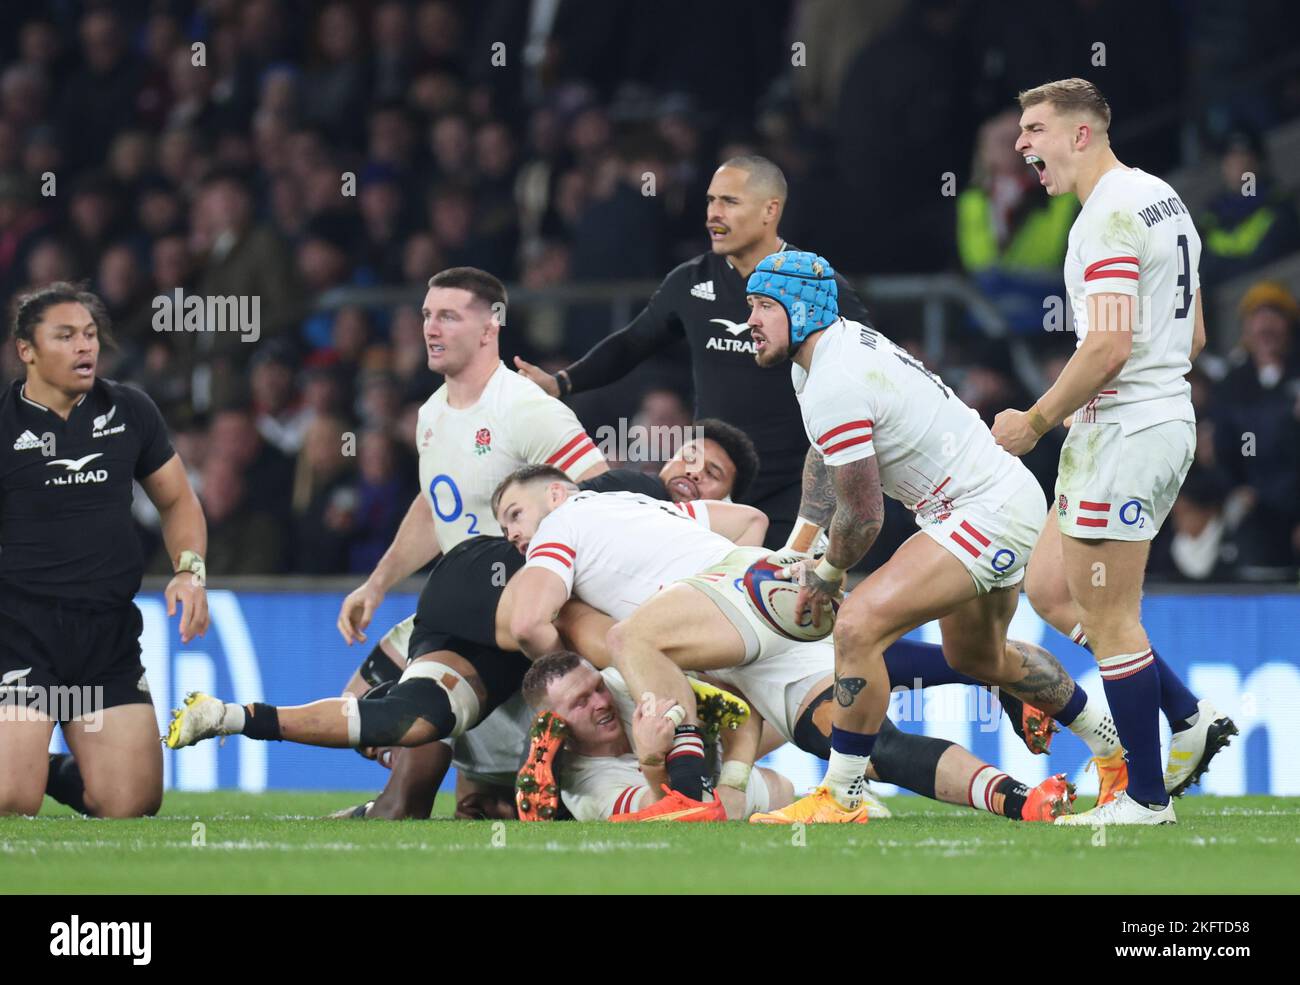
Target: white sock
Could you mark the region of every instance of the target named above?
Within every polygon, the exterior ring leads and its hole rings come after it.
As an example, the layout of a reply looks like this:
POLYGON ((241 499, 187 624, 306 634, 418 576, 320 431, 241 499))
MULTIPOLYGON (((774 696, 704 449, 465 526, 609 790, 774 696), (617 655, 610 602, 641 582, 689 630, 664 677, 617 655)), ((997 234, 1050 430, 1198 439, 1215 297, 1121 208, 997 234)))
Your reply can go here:
POLYGON ((1104 758, 1113 754, 1120 746, 1117 729, 1110 715, 1102 710, 1099 703, 1089 700, 1076 718, 1067 728, 1086 743, 1094 757, 1104 758))
POLYGON ((1088 639, 1084 631, 1081 623, 1077 623, 1069 634, 1071 638, 1076 644, 1090 649, 1088 639))
POLYGON ((996 790, 997 784, 1009 775, 990 765, 985 765, 972 778, 968 794, 970 805, 975 809, 995 813, 991 799, 996 790))
POLYGON ((220 734, 241 734, 246 720, 246 710, 242 704, 227 702, 224 705, 224 711, 219 727, 220 734))
POLYGON ((869 762, 869 757, 846 754, 832 749, 830 755, 827 771, 823 783, 840 806, 850 810, 855 809, 861 805, 865 783, 864 774, 869 762))

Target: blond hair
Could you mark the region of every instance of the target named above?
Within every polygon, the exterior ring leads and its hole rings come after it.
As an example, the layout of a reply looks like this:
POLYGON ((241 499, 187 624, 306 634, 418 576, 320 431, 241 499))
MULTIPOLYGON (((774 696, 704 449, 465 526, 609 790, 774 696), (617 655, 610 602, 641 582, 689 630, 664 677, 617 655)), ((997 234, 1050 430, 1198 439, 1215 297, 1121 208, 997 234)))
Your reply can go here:
POLYGON ((1051 82, 1020 92, 1018 98, 1022 111, 1044 102, 1051 104, 1058 111, 1064 113, 1076 113, 1085 112, 1102 121, 1104 129, 1108 129, 1111 119, 1111 111, 1107 100, 1094 84, 1082 78, 1071 78, 1051 82))

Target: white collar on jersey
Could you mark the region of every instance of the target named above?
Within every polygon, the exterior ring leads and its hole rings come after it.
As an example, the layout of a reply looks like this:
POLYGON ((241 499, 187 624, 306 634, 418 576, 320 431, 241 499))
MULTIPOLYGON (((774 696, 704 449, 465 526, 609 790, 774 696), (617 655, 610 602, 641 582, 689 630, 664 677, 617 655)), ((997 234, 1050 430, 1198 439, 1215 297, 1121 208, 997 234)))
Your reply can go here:
MULTIPOLYGON (((26 397, 25 392, 25 381, 20 387, 20 398, 25 402, 37 408, 47 412, 53 412, 52 409, 31 399, 26 397)), ((84 392, 79 399, 74 403, 73 407, 79 406, 87 396, 84 392)))

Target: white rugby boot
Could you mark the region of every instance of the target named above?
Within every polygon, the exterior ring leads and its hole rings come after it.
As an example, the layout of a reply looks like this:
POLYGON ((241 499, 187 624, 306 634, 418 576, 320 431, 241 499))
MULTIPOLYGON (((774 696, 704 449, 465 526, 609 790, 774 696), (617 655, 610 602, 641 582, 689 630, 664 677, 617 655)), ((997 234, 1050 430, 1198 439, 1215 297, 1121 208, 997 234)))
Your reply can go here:
POLYGON ((205 739, 238 733, 242 729, 226 722, 228 707, 222 701, 201 692, 189 692, 182 707, 174 710, 164 741, 168 748, 178 749, 193 745, 205 739))
POLYGON ((1081 813, 1064 815, 1055 819, 1055 825, 1075 825, 1098 826, 1121 825, 1159 825, 1177 823, 1172 801, 1157 809, 1148 808, 1129 797, 1127 791, 1121 791, 1110 802, 1081 813))
POLYGON ((1204 698, 1198 702, 1197 723, 1180 732, 1173 734, 1164 779, 1165 790, 1173 797, 1182 796, 1193 785, 1198 783, 1215 755, 1230 743, 1231 736, 1239 734, 1238 728, 1230 718, 1220 713, 1204 698))

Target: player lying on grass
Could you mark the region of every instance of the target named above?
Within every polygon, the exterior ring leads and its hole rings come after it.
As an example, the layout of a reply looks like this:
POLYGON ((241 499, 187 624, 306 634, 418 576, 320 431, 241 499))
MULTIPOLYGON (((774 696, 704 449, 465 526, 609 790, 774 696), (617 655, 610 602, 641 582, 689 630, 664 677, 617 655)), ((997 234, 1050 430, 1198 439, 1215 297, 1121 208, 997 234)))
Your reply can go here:
MULTIPOLYGON (((410 659, 398 682, 381 696, 361 701, 352 695, 323 699, 306 705, 278 707, 263 703, 244 705, 223 702, 198 692, 190 695, 182 708, 175 710, 166 740, 170 748, 181 748, 207 738, 229 734, 337 748, 352 748, 423 745, 444 737, 458 738, 516 692, 529 665, 514 637, 512 612, 526 589, 511 575, 524 562, 498 538, 474 537, 455 546, 431 572, 422 591, 409 647, 410 659)), ((766 516, 753 507, 730 503, 660 504, 665 510, 698 512, 722 544, 760 544, 766 529, 766 516)), ((582 626, 582 606, 574 606, 569 615, 576 626, 582 626)), ((566 479, 565 473, 548 466, 529 466, 566 479)))
MULTIPOLYGON (((764 709, 770 719, 759 718, 760 701, 744 727, 735 734, 723 733, 723 761, 712 802, 698 803, 668 789, 665 763, 672 750, 673 730, 663 718, 673 699, 658 699, 654 715, 634 704, 620 674, 611 667, 599 672, 575 654, 564 651, 538 658, 524 679, 524 699, 541 713, 531 732, 531 744, 521 774, 521 789, 527 788, 531 818, 554 813, 558 796, 578 820, 651 821, 701 821, 748 818, 755 822, 782 823, 775 811, 792 802, 789 780, 770 771, 750 772, 758 759, 786 741, 825 760, 829 753, 833 650, 830 644, 802 644, 804 651, 770 668, 764 693, 779 703, 764 709)), ((1050 777, 1032 790, 950 741, 902 732, 886 720, 878 756, 873 758, 867 777, 892 782, 928 797, 1019 820, 1048 821, 1071 810, 1074 793, 1062 774, 1050 777)), ((888 809, 867 792, 855 820, 890 816, 888 809)), ((713 672, 707 679, 730 690, 734 685, 722 672, 713 672)))
MULTIPOLYGON (((581 821, 636 821, 638 809, 660 799, 667 780, 666 762, 673 752, 675 702, 650 696, 635 702, 617 669, 598 669, 573 651, 556 651, 536 660, 523 681, 524 701, 540 713, 531 731, 528 752, 519 777, 520 818, 528 821, 557 817, 561 800, 573 819, 581 821)), ((748 714, 736 729, 722 728, 719 735, 723 763, 717 785, 718 798, 708 805, 684 804, 674 813, 659 815, 662 820, 699 821, 743 820, 754 813, 783 806, 793 801, 792 781, 774 770, 754 767, 761 740, 761 719, 748 714)))
MULTIPOLYGON (((801 584, 799 612, 831 605, 842 595, 844 572, 862 559, 881 529, 885 493, 912 509, 920 529, 843 601, 834 627, 836 692, 830 759, 824 785, 782 813, 790 821, 842 822, 852 818, 860 800, 864 771, 879 737, 889 699, 884 650, 902 635, 931 620, 939 620, 945 657, 955 667, 1035 705, 1082 734, 1112 775, 1103 779, 1103 796, 1116 788, 1123 755, 1106 719, 1053 657, 1033 662, 1007 646, 1007 629, 1017 605, 1023 570, 1046 513, 1045 497, 1035 478, 1020 461, 999 447, 982 421, 932 372, 874 328, 839 317, 834 272, 824 257, 786 252, 764 258, 749 279, 750 326, 759 365, 771 367, 793 361, 792 376, 810 442, 800 516, 830 530, 827 551, 819 563, 800 562, 795 573, 801 584)), ((615 652, 617 664, 647 666, 647 689, 676 668, 656 647, 656 638, 644 632, 615 652)))
MULTIPOLYGON (((674 803, 661 809, 674 812, 686 800, 704 810, 703 749, 692 690, 682 670, 708 671, 727 688, 745 695, 776 730, 793 742, 800 711, 828 686, 833 666, 829 646, 790 641, 768 630, 746 601, 739 583, 747 566, 769 554, 761 549, 740 549, 708 530, 707 504, 695 504, 691 514, 628 493, 588 494, 554 470, 527 466, 505 480, 493 498, 498 519, 508 538, 529 559, 518 576, 510 630, 526 651, 541 654, 558 648, 554 617, 572 596, 622 622, 607 634, 610 654, 633 694, 652 693, 685 709, 667 765, 674 803), (640 674, 645 653, 667 663, 670 672, 651 676, 640 674), (802 692, 791 694, 797 682, 805 683, 802 692)), ((907 774, 901 764, 924 756, 925 737, 902 734, 886 747, 888 766, 876 765, 881 778, 933 796, 933 773, 907 774)), ((1010 653, 1037 674, 1055 662, 1044 650, 1021 646, 1010 653)), ((932 659, 924 683, 980 683, 932 659), (941 677, 935 663, 948 672, 941 677)), ((1109 722, 1101 712, 1084 736, 1108 755, 1109 722)))

